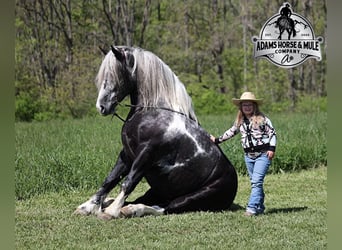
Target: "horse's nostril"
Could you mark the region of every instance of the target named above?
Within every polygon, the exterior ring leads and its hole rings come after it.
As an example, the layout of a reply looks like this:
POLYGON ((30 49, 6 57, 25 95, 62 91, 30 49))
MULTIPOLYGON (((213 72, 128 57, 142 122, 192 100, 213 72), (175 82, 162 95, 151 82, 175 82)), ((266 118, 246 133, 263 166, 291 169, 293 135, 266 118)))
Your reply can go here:
POLYGON ((100 107, 100 111, 102 115, 103 114, 105 113, 105 108, 102 104, 100 107))

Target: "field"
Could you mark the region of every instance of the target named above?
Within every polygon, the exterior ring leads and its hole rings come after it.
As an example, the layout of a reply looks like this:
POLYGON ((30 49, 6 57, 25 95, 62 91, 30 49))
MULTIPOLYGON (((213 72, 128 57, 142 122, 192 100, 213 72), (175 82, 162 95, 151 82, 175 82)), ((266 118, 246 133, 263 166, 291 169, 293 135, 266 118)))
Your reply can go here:
MULTIPOLYGON (((122 124, 120 120, 99 117, 77 120, 55 121, 40 123, 19 123, 15 124, 16 138, 15 192, 16 199, 15 226, 16 249, 176 249, 327 249, 327 166, 326 138, 327 124, 327 113, 306 114, 272 115, 271 119, 278 133, 278 143, 277 154, 265 183, 266 201, 266 214, 255 218, 245 218, 242 214, 249 195, 249 182, 245 174, 240 143, 238 137, 221 145, 224 152, 236 167, 239 173, 239 190, 232 210, 219 213, 209 213, 205 212, 163 216, 113 220, 108 222, 101 221, 94 217, 72 216, 73 210, 96 190, 110 170, 120 148, 120 128, 122 124)), ((217 136, 230 126, 234 117, 207 116, 199 118, 202 126, 209 132, 217 136)), ((134 199, 147 189, 146 183, 142 181, 128 199, 134 199)), ((112 197, 118 192, 115 188, 112 197)))

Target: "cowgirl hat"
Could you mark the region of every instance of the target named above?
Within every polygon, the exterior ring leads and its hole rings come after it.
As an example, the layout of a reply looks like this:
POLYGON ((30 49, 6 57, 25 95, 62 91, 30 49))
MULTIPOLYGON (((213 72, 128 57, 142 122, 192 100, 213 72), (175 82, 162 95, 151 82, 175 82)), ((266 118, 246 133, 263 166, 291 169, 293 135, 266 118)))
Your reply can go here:
POLYGON ((241 102, 246 101, 251 101, 257 103, 258 105, 262 104, 262 99, 257 99, 254 94, 255 93, 249 92, 245 92, 241 95, 240 99, 234 98, 233 97, 232 101, 235 105, 239 106, 241 102))

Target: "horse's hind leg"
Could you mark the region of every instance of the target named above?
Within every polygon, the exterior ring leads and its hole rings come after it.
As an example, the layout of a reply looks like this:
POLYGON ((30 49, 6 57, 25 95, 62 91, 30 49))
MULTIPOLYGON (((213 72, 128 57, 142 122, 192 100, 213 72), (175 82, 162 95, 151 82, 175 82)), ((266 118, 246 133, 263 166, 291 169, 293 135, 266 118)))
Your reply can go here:
POLYGON ((232 178, 229 182, 221 183, 220 180, 216 180, 216 182, 204 187, 196 192, 179 197, 172 201, 169 205, 165 207, 165 213, 180 213, 194 211, 216 211, 225 210, 229 209, 235 197, 237 190, 237 179, 232 178))
POLYGON ((136 199, 135 201, 131 202, 126 202, 124 206, 125 207, 122 207, 120 211, 122 216, 127 217, 139 217, 147 215, 160 215, 164 214, 164 208, 160 207, 161 206, 166 202, 154 192, 153 189, 149 189, 144 195, 136 199))
POLYGON ((164 199, 155 193, 153 189, 151 187, 144 195, 138 198, 132 202, 128 202, 124 205, 133 204, 143 204, 149 206, 155 206, 153 205, 163 206, 165 203, 164 199))
POLYGON ((132 202, 125 202, 124 195, 123 191, 115 200, 108 200, 108 206, 106 206, 105 213, 101 214, 98 214, 98 217, 107 220, 114 216, 114 218, 121 217, 140 217, 146 215, 162 215, 165 210, 157 205, 161 205, 161 199, 154 193, 152 189, 149 189, 144 195, 138 198, 132 202))
POLYGON ((127 217, 140 217, 148 215, 154 215, 156 216, 165 214, 164 213, 165 209, 158 206, 149 206, 142 204, 129 204, 129 205, 122 207, 120 211, 122 216, 127 217))
POLYGON ((151 189, 146 192, 143 196, 137 199, 133 203, 125 202, 125 195, 123 191, 121 191, 117 198, 113 201, 107 201, 111 204, 106 208, 104 213, 98 213, 98 217, 102 219, 107 220, 114 218, 125 217, 125 218, 130 217, 139 217, 147 215, 160 215, 164 214, 164 208, 159 207, 160 201, 151 189))
POLYGON ((291 33, 292 33, 290 29, 286 29, 286 30, 288 34, 288 39, 289 41, 291 37, 291 33))

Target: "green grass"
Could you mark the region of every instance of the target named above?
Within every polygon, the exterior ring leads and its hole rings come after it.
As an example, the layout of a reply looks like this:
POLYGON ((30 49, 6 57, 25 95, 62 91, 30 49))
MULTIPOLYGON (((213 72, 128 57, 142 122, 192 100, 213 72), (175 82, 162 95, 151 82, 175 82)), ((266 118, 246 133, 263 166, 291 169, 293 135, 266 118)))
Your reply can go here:
MULTIPOLYGON (((327 167, 320 167, 314 169, 284 174, 273 174, 267 175, 265 180, 266 206, 266 214, 256 217, 243 217, 244 208, 250 192, 249 181, 246 176, 240 176, 239 188, 233 211, 226 211, 217 213, 207 212, 188 213, 179 215, 170 215, 155 217, 149 216, 141 218, 119 219, 108 221, 99 220, 92 216, 86 217, 71 215, 75 208, 89 197, 94 190, 82 190, 43 194, 21 201, 16 201, 15 222, 15 249, 22 249, 167 249, 327 249, 327 167)), ((142 182, 137 187, 130 199, 134 199, 147 189, 146 184, 142 182)), ((112 196, 116 196, 117 190, 113 190, 112 196)))
MULTIPOLYGON (((313 168, 327 164, 327 113, 308 113, 274 114, 269 116, 277 133, 277 143, 276 156, 273 161, 270 170, 272 173, 287 172, 313 168)), ((240 134, 231 139, 221 144, 222 149, 241 174, 246 174, 245 164, 243 157, 243 152, 240 141, 240 134)), ((221 117, 217 116, 208 116, 200 117, 201 124, 211 133, 216 136, 220 135, 232 125, 235 118, 234 115, 225 116, 221 117)))
MULTIPOLYGON (((111 169, 121 148, 121 141, 120 134, 122 122, 115 118, 103 117, 99 116, 77 120, 51 121, 40 123, 15 123, 16 152, 15 163, 15 191, 16 199, 26 199, 43 193, 67 191, 74 191, 86 189, 97 189, 111 169)), ((327 165, 327 113, 295 114, 275 114, 270 116, 277 133, 278 142, 276 156, 270 169, 270 173, 279 173, 297 171, 303 169, 311 169, 323 165, 327 165)), ((241 176, 247 173, 243 157, 243 153, 240 142, 240 134, 231 140, 221 144, 223 151, 231 161, 241 176)), ((221 134, 233 124, 234 114, 221 116, 205 116, 199 117, 202 126, 210 133, 216 136, 221 134)))
MULTIPOLYGON (((292 114, 272 115, 271 119, 278 132, 278 143, 276 155, 265 181, 266 203, 266 215, 246 219, 243 215, 250 191, 250 186, 246 173, 239 136, 221 145, 225 153, 235 166, 239 174, 239 187, 233 211, 227 211, 218 213, 202 212, 163 216, 113 220, 108 222, 102 221, 92 216, 88 217, 72 216, 74 209, 96 191, 112 167, 121 148, 120 131, 123 122, 116 119, 97 117, 78 120, 52 121, 41 123, 15 123, 16 138, 15 179, 15 249, 327 249, 327 138, 327 113, 309 113, 307 114, 292 114)), ((234 115, 225 116, 207 116, 199 117, 202 126, 209 132, 215 135, 223 133, 232 123, 234 115)), ((128 199, 133 200, 147 190, 147 185, 143 180, 137 187, 128 199)), ((112 197, 118 193, 118 187, 112 191, 112 197)))

